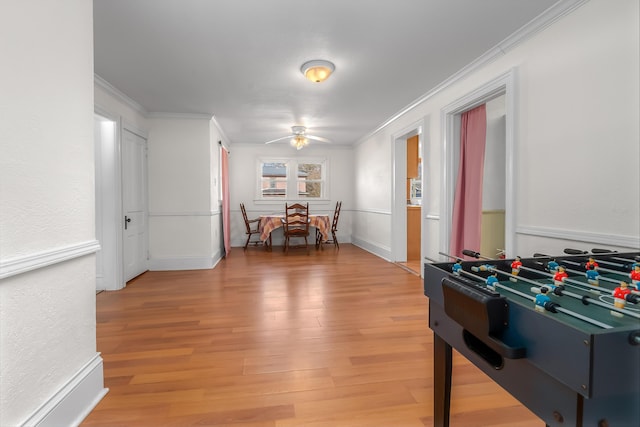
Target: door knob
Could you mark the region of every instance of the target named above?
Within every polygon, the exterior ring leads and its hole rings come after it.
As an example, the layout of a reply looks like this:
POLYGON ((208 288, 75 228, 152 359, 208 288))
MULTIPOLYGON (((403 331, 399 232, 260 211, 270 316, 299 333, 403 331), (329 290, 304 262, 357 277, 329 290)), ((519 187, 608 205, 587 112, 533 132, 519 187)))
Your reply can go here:
POLYGON ((131 218, 130 218, 127 216, 125 216, 125 230, 127 230, 127 224, 131 222, 131 218))

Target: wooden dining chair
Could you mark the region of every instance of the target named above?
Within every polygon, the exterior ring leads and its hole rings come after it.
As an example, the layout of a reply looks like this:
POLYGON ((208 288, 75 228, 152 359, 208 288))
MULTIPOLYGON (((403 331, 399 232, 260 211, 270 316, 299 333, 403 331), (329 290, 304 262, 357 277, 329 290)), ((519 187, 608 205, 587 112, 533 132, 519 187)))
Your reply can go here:
POLYGON ((322 237, 323 239, 322 233, 318 230, 316 230, 316 248, 322 248, 323 243, 333 243, 336 248, 339 249, 339 244, 336 235, 338 223, 341 207, 342 202, 338 201, 335 208, 332 222, 330 231, 333 238, 327 240, 323 242, 322 237))
POLYGON ((284 250, 287 254, 290 247, 305 247, 308 255, 309 253, 308 241, 309 231, 309 208, 308 203, 305 205, 298 203, 290 205, 285 203, 285 216, 283 219, 284 236, 285 240, 284 245, 284 250), (297 238, 304 239, 304 245, 291 246, 290 241, 293 238, 297 238))
POLYGON ((259 245, 264 243, 260 240, 251 241, 252 236, 257 235, 259 238, 260 234, 259 226, 260 220, 259 218, 253 219, 248 218, 244 204, 240 202, 240 206, 242 214, 246 229, 247 240, 244 246, 244 250, 246 250, 249 244, 259 245))

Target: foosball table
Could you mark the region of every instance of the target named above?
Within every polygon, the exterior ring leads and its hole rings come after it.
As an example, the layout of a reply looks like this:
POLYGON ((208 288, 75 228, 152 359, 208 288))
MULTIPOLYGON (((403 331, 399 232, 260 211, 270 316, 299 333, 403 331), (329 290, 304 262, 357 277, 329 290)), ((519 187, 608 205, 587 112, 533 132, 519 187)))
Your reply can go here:
POLYGON ((429 299, 429 326, 434 332, 434 423, 436 427, 449 426, 452 365, 452 348, 462 354, 550 426, 639 427, 640 421, 640 252, 618 253, 579 253, 567 250, 570 254, 554 257, 538 254, 530 258, 488 259, 475 252, 464 251, 465 255, 473 255, 477 260, 465 261, 451 257, 450 262, 426 263, 424 267, 424 293, 429 299))

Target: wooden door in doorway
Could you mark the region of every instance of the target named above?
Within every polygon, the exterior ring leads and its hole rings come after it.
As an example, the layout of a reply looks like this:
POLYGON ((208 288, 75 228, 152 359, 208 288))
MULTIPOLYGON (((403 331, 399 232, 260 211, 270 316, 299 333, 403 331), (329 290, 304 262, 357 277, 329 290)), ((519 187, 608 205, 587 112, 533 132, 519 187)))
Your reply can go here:
POLYGON ((142 137, 124 128, 122 135, 122 179, 123 217, 123 252, 124 278, 126 282, 139 275, 147 270, 147 211, 146 192, 147 160, 147 141, 142 137))

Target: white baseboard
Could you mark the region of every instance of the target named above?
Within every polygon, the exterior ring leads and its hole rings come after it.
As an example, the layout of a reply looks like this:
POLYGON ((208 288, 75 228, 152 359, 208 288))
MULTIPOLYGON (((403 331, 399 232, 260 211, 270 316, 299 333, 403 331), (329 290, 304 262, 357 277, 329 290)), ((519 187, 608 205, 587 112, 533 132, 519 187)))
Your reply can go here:
POLYGON ((166 271, 189 270, 211 269, 220 261, 221 257, 220 252, 211 257, 195 257, 173 258, 152 258, 149 262, 149 270, 154 271, 166 271))
POLYGON ((108 389, 104 388, 103 371, 103 361, 99 352, 84 366, 57 392, 28 418, 20 427, 56 427, 65 426, 74 427, 79 425, 107 393, 108 389))
POLYGON ((390 248, 381 246, 365 240, 356 238, 353 238, 351 243, 365 250, 386 260, 389 261, 392 259, 391 252, 390 248))

